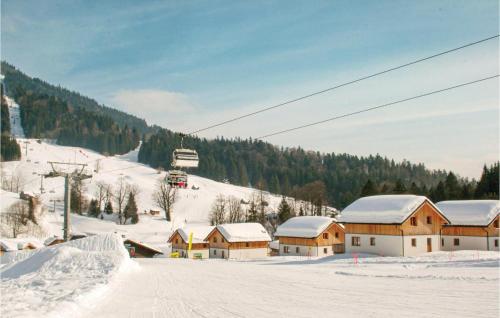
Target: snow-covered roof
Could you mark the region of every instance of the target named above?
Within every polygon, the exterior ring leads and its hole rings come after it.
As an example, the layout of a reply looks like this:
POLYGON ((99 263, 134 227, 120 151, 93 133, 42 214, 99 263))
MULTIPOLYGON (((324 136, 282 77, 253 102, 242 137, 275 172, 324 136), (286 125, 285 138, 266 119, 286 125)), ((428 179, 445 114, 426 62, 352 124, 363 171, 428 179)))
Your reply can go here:
POLYGON ((293 237, 310 238, 314 238, 318 236, 329 226, 337 220, 333 218, 322 216, 297 216, 289 219, 278 227, 275 236, 278 237, 282 236, 293 237))
POLYGON ((379 195, 375 196, 370 196, 361 198, 357 200, 344 209, 339 217, 337 218, 339 222, 350 223, 375 223, 398 224, 403 222, 422 204, 426 201, 433 205, 431 201, 424 196, 410 195, 379 195))
POLYGON ((228 242, 240 242, 261 241, 265 241, 269 242, 271 239, 268 233, 263 226, 259 223, 233 223, 231 224, 227 224, 217 225, 217 228, 228 242))
POLYGON ((124 244, 134 244, 140 246, 144 248, 155 252, 159 254, 163 254, 163 253, 160 249, 136 240, 130 239, 126 239, 122 242, 124 242, 124 244))
POLYGON ((269 248, 277 250, 279 250, 279 240, 273 240, 275 241, 271 241, 269 244, 269 248))
POLYGON ((182 238, 186 244, 189 240, 189 236, 191 232, 193 235, 192 243, 205 243, 204 239, 207 237, 214 228, 214 226, 185 226, 185 227, 177 229, 176 231, 182 238))
POLYGON ((500 200, 462 200, 460 201, 442 201, 436 204, 441 211, 450 221, 452 225, 474 225, 485 226, 489 225, 500 212, 500 200))
POLYGON ((53 236, 48 238, 44 241, 44 245, 48 246, 49 245, 53 243, 54 241, 59 240, 63 240, 63 238, 58 236, 53 236))

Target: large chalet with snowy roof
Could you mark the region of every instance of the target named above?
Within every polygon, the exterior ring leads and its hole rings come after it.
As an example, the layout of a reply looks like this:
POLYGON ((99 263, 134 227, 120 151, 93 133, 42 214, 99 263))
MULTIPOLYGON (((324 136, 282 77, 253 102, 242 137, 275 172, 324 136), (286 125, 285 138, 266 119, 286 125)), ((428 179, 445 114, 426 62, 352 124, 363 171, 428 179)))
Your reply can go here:
POLYGON ((329 217, 319 216, 301 216, 291 218, 279 226, 274 236, 279 239, 279 255, 312 256, 326 256, 344 252, 344 230, 343 225, 337 224, 335 219, 329 217))
POLYGON ((258 223, 235 223, 231 224, 224 224, 218 225, 206 236, 205 240, 209 245, 210 258, 239 259, 249 259, 262 258, 268 256, 268 246, 271 239, 268 233, 262 225, 258 223))
POLYGON ((444 225, 441 234, 441 241, 442 249, 447 251, 460 250, 488 250, 499 251, 499 224, 500 200, 463 200, 461 201, 443 201, 435 204, 449 220, 451 224, 444 225))
POLYGON ((360 198, 344 209, 338 220, 345 225, 345 240, 346 252, 358 252, 371 253, 386 256, 408 256, 440 250, 440 232, 444 224, 450 224, 449 220, 430 200, 423 196, 411 195, 380 195, 360 198))
POLYGON ((172 244, 172 252, 179 253, 179 256, 183 258, 191 258, 204 259, 209 258, 209 246, 208 242, 204 241, 206 237, 214 228, 214 226, 187 226, 189 227, 178 228, 170 237, 168 242, 172 244), (191 245, 191 249, 189 249, 189 236, 192 235, 191 245))

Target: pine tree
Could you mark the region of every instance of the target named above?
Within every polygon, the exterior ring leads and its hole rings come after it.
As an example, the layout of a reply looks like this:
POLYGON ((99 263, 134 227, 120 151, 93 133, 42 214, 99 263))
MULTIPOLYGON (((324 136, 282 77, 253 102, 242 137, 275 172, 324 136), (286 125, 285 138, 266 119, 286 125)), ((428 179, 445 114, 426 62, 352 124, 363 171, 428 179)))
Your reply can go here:
POLYGON ((133 192, 129 193, 129 194, 127 203, 124 209, 124 216, 125 220, 124 223, 125 225, 128 219, 136 217, 138 220, 138 209, 135 200, 135 196, 133 192))
POLYGON ((100 212, 98 204, 98 202, 96 199, 92 199, 89 204, 88 212, 88 216, 96 217, 97 218, 99 216, 100 212))
POLYGON ((438 202, 442 201, 447 200, 446 192, 444 184, 441 180, 436 187, 435 189, 431 190, 431 198, 433 202, 438 202))
POLYGON ((455 200, 460 198, 461 196, 461 190, 460 185, 456 176, 451 172, 450 171, 445 180, 445 186, 446 196, 448 200, 455 200))
POLYGON ((250 202, 250 206, 247 212, 247 222, 257 222, 258 220, 258 213, 256 205, 254 201, 253 200, 250 202))
POLYGON ((107 202, 104 209, 104 213, 108 214, 109 215, 113 213, 113 209, 112 205, 111 200, 107 202))
POLYGON ((395 186, 393 190, 393 193, 399 194, 403 194, 407 192, 407 190, 405 186, 401 180, 399 178, 396 182, 395 186))
POLYGON ((412 182, 410 186, 409 193, 412 194, 416 194, 414 195, 421 194, 421 190, 417 185, 415 182, 412 182))
POLYGON ((282 197, 282 199, 278 208, 278 216, 280 223, 283 223, 292 217, 291 210, 291 208, 287 201, 286 202, 285 197, 282 197))
POLYGON ((371 180, 372 179, 368 179, 361 191, 361 197, 376 195, 378 191, 377 190, 374 184, 371 180))
POLYGON ((270 183, 269 184, 269 191, 272 193, 276 194, 280 194, 281 192, 281 190, 279 180, 276 174, 274 174, 271 179, 270 183))

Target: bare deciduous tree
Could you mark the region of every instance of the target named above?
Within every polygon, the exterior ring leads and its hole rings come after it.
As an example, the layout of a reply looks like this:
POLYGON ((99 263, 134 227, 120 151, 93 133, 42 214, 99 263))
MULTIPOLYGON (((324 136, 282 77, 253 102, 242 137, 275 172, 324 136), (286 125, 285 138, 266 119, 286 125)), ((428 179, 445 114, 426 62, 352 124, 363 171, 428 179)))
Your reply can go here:
POLYGON ((152 198, 154 202, 157 206, 165 211, 165 216, 167 221, 171 221, 171 216, 172 210, 177 198, 177 188, 171 186, 165 183, 163 179, 159 178, 157 184, 157 190, 153 194, 152 198))
POLYGON ((98 204, 99 211, 102 211, 102 205, 106 198, 108 185, 104 182, 102 181, 100 181, 96 183, 96 189, 94 193, 98 204))
POLYGON ((211 225, 216 225, 225 223, 226 219, 226 203, 227 203, 225 198, 223 195, 219 194, 216 198, 212 205, 209 218, 211 225))
POLYGON ((128 185, 125 181, 123 177, 120 177, 117 184, 115 189, 114 196, 116 203, 119 219, 119 223, 122 224, 123 220, 123 209, 125 205, 125 200, 127 196, 128 190, 128 185))
POLYGON ((29 217, 29 207, 27 203, 23 201, 15 203, 9 207, 8 212, 2 214, 2 224, 6 226, 11 232, 13 238, 16 238, 19 234, 26 233, 28 229, 28 223, 30 222, 29 217))
POLYGON ((245 221, 245 217, 241 204, 241 200, 233 196, 231 196, 227 199, 228 213, 228 220, 226 220, 230 223, 238 223, 243 222, 245 221))

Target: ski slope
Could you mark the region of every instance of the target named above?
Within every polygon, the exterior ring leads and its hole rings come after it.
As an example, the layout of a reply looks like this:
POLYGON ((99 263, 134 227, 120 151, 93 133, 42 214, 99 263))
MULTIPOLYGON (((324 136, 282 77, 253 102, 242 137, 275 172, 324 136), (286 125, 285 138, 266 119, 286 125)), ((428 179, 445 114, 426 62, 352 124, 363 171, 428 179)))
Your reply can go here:
POLYGON ((167 317, 171 318, 212 317, 363 317, 498 317, 499 277, 498 266, 499 254, 495 252, 481 252, 466 251, 453 253, 438 252, 419 257, 369 257, 363 254, 356 264, 349 254, 317 259, 289 257, 276 257, 265 260, 250 262, 229 261, 212 259, 201 261, 185 259, 139 259, 141 270, 117 277, 116 284, 98 303, 80 310, 89 318, 120 317, 167 317))

